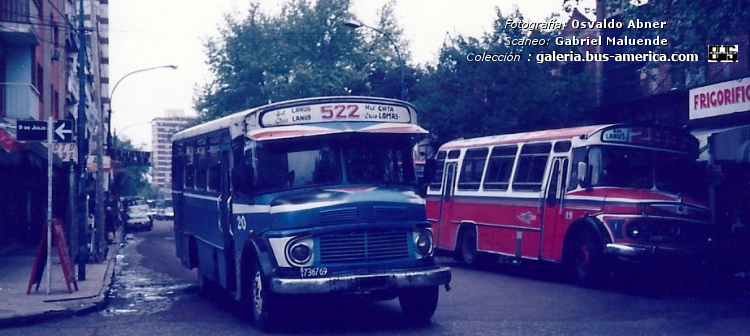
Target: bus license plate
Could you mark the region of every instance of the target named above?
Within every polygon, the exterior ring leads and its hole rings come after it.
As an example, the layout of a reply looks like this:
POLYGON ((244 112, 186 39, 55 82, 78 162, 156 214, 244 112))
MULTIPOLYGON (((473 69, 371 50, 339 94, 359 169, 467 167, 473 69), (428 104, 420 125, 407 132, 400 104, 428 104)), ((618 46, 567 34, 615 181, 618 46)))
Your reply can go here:
POLYGON ((328 272, 327 267, 304 267, 299 269, 301 274, 300 274, 302 278, 309 278, 325 276, 328 272))

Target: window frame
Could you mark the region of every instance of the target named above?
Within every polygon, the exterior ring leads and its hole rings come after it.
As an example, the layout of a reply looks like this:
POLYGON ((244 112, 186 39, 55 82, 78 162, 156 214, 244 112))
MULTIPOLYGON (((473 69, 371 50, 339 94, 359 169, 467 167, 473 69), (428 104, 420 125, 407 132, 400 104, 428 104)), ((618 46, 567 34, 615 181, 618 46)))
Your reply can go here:
POLYGON ((526 192, 538 192, 542 190, 544 179, 551 156, 552 142, 538 142, 536 143, 529 143, 523 144, 518 156, 511 187, 513 191, 526 192))

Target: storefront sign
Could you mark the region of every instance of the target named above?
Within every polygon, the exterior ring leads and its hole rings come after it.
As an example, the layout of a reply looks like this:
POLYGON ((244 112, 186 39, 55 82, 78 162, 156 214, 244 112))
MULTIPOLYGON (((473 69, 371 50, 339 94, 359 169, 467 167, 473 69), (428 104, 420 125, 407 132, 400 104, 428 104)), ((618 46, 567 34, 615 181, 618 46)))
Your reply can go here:
POLYGON ((77 145, 71 142, 72 143, 53 143, 53 150, 54 154, 58 157, 64 162, 72 161, 73 162, 78 162, 77 145))
POLYGON ((739 112, 750 111, 750 76, 742 79, 715 84, 690 90, 689 115, 691 120, 723 115, 739 112))
MULTIPOLYGON (((87 172, 96 172, 97 170, 97 156, 92 155, 88 155, 90 156, 87 156, 87 172)), ((102 159, 103 166, 103 170, 106 174, 107 173, 111 172, 112 168, 111 162, 111 158, 108 156, 103 156, 103 161, 102 159)))

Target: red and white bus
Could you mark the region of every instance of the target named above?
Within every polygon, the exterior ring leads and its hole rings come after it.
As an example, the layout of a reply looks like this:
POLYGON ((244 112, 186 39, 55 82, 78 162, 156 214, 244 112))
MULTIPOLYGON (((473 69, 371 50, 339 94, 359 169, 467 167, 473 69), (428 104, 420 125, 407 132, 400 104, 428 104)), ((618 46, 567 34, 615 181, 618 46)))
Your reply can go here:
POLYGON ((698 151, 698 141, 688 133, 678 130, 616 124, 579 127, 455 140, 441 146, 435 158, 435 173, 427 192, 427 216, 433 228, 435 249, 455 252, 458 259, 470 264, 475 262, 480 253, 509 257, 513 260, 540 260, 567 264, 581 283, 594 284, 614 259, 652 263, 684 261, 689 264, 701 264, 705 253, 712 243, 709 208, 689 195, 695 187, 694 178, 700 172, 695 163, 698 151))

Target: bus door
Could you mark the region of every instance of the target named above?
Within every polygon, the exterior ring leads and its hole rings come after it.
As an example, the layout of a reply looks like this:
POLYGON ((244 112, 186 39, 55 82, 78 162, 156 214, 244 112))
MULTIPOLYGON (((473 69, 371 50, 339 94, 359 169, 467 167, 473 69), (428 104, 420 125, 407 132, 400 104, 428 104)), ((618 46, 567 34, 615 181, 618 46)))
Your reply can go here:
POLYGON ((568 157, 559 156, 554 157, 551 170, 546 184, 544 204, 542 212, 542 221, 541 249, 540 253, 542 259, 553 259, 553 251, 558 248, 557 244, 563 241, 562 236, 564 232, 561 228, 569 215, 564 209, 564 197, 567 187, 567 183, 569 161, 568 157))
POLYGON ((437 237, 438 247, 452 250, 455 246, 456 231, 458 227, 451 224, 453 213, 454 192, 456 175, 457 162, 447 162, 446 164, 443 182, 442 195, 441 193, 438 221, 438 228, 437 237))
POLYGON ((218 170, 220 178, 219 212, 219 219, 224 241, 224 267, 221 267, 219 272, 224 273, 223 275, 226 280, 226 286, 227 290, 232 291, 236 290, 235 267, 234 254, 235 256, 234 241, 234 233, 232 224, 231 207, 231 196, 229 168, 230 166, 230 148, 222 147, 220 154, 220 164, 218 170))

